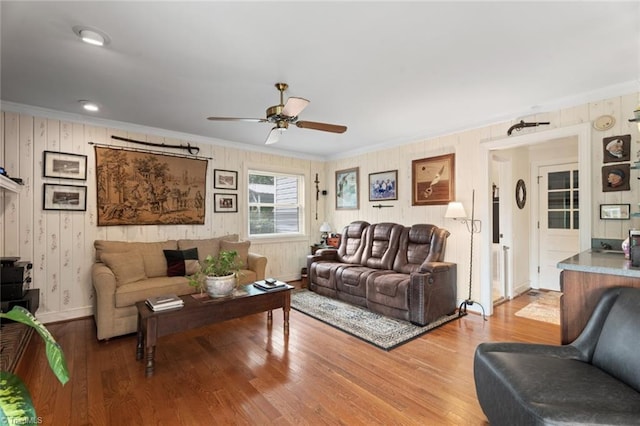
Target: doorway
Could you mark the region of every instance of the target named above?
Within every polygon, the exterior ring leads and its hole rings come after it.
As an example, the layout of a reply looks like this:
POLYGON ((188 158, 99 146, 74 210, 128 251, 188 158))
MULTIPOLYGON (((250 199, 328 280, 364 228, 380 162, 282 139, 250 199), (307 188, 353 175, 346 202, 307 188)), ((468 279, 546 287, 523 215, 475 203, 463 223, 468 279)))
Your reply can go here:
MULTIPOLYGON (((489 316, 493 311, 492 291, 493 275, 492 247, 493 243, 492 208, 492 171, 493 156, 505 149, 520 147, 534 148, 550 141, 556 142, 555 148, 562 147, 555 141, 573 137, 578 147, 577 157, 578 171, 581 176, 591 176, 591 127, 588 122, 576 125, 523 135, 508 137, 491 141, 482 141, 480 147, 480 157, 484 159, 480 164, 480 173, 486 177, 485 184, 480 186, 478 191, 482 200, 479 211, 479 217, 487 224, 489 229, 480 235, 481 240, 480 261, 482 266, 480 272, 480 302, 486 306, 489 316)), ((512 224, 510 229, 501 228, 502 235, 512 235, 512 240, 520 241, 513 234, 514 230, 526 232, 529 239, 525 249, 520 248, 520 252, 516 253, 510 245, 510 252, 506 257, 508 270, 514 271, 513 262, 518 261, 527 261, 526 273, 530 277, 537 276, 537 260, 538 234, 530 230, 537 228, 537 203, 537 193, 528 195, 531 202, 527 202, 528 209, 533 209, 528 216, 528 229, 522 230, 522 226, 512 224)), ((580 182, 579 211, 579 245, 577 252, 590 248, 591 210, 591 183, 589 178, 580 182)), ((514 204, 512 190, 506 194, 501 188, 501 204, 514 204)), ((507 295, 511 287, 512 297, 519 293, 512 289, 519 285, 507 280, 507 295)), ((529 184, 532 180, 537 180, 537 169, 529 169, 529 184)), ((531 286, 532 282, 528 282, 527 287, 531 286)), ((530 160, 527 167, 532 166, 530 160)))

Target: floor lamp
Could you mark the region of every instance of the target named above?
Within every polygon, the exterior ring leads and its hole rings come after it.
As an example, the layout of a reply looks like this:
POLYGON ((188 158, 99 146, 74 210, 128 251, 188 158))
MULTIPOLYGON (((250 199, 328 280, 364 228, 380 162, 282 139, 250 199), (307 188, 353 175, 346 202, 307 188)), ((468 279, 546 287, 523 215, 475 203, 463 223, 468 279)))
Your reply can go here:
POLYGON ((481 221, 475 218, 475 190, 472 191, 472 209, 471 218, 468 218, 465 210, 461 202, 450 202, 445 213, 445 218, 451 218, 466 224, 467 228, 470 233, 470 254, 468 298, 461 303, 459 307, 459 314, 462 315, 467 313, 467 306, 471 306, 475 303, 479 305, 482 310, 483 319, 486 321, 486 317, 484 307, 478 302, 471 299, 472 295, 472 283, 473 251, 473 246, 474 234, 481 232, 481 221))

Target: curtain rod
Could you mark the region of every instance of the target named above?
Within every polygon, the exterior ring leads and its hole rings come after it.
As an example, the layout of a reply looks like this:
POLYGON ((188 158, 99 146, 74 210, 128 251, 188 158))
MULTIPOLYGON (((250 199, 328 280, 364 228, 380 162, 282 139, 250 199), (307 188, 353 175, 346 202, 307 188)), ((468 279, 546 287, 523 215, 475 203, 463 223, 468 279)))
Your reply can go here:
POLYGON ((127 150, 131 151, 149 153, 165 155, 177 157, 182 158, 189 158, 200 159, 213 160, 213 157, 206 157, 195 155, 190 155, 178 154, 167 152, 155 150, 137 148, 125 147, 117 145, 113 145, 101 143, 93 142, 91 141, 87 144, 92 145, 106 147, 114 149, 127 150))

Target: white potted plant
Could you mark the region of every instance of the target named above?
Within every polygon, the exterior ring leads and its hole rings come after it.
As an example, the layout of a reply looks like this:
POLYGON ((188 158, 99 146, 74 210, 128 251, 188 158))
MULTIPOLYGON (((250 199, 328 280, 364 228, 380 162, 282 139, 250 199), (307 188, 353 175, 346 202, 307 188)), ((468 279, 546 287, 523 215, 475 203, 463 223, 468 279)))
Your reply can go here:
POLYGON ((233 292, 236 287, 237 279, 242 263, 238 258, 238 254, 235 250, 227 251, 219 251, 217 256, 208 255, 205 259, 203 267, 201 271, 189 277, 189 284, 200 289, 202 294, 203 289, 210 296, 215 298, 228 296, 233 292))

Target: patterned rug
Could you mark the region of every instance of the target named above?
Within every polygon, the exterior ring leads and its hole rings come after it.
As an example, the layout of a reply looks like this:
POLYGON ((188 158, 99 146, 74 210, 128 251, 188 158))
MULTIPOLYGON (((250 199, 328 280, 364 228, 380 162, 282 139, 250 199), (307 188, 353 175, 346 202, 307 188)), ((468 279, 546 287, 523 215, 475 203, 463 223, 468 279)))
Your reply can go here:
POLYGON ((291 307, 296 310, 363 340, 377 347, 388 351, 401 345, 459 317, 457 313, 443 317, 423 327, 414 325, 409 322, 395 319, 371 312, 364 308, 341 301, 322 296, 308 290, 303 289, 292 293, 291 307))
POLYGON ((551 291, 546 292, 538 292, 539 296, 532 302, 514 314, 517 316, 535 320, 542 321, 558 325, 560 324, 560 298, 562 294, 561 292, 551 291))

